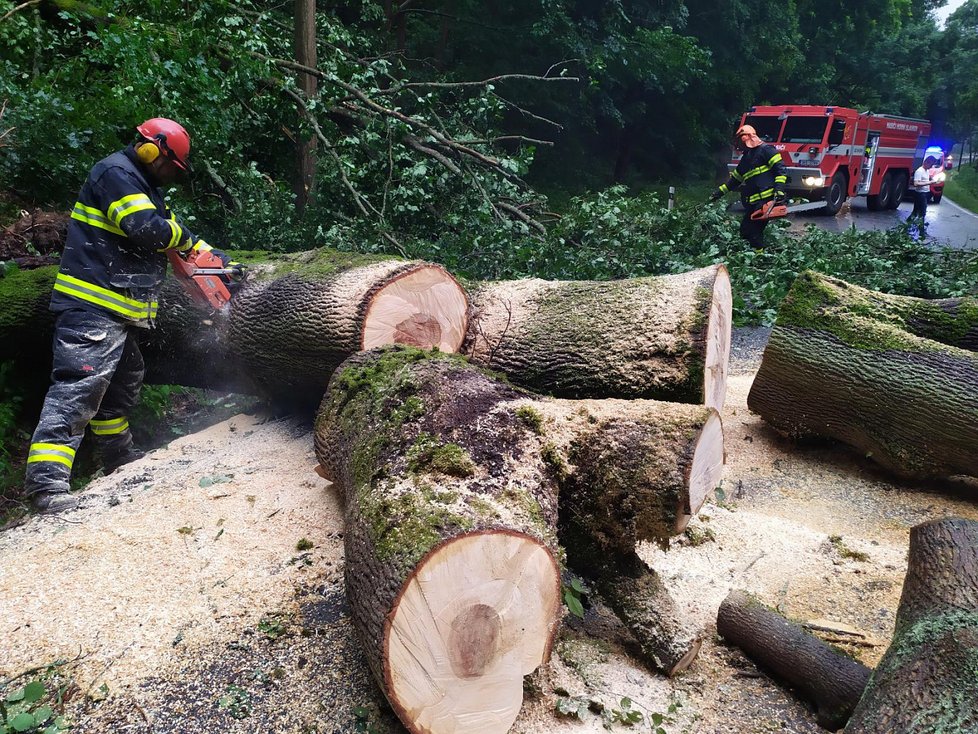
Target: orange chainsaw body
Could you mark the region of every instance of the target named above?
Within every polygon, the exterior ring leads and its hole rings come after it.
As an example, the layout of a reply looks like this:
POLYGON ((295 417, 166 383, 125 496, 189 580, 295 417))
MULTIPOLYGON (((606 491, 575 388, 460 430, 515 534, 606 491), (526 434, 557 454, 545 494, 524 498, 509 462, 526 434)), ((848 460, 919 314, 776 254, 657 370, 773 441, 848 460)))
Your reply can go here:
POLYGON ((177 251, 169 250, 167 254, 175 275, 193 301, 197 304, 219 310, 229 303, 231 299, 230 291, 221 276, 228 274, 221 259, 209 251, 191 252, 185 260, 177 251))
POLYGON ((758 209, 751 214, 751 219, 757 221, 783 217, 788 214, 788 209, 786 205, 777 203, 774 199, 766 202, 758 209))

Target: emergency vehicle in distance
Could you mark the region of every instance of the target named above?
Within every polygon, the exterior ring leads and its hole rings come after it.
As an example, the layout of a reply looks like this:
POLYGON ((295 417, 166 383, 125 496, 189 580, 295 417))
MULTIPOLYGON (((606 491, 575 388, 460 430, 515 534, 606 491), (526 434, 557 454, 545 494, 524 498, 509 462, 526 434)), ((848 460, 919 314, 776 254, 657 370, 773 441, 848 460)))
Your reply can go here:
MULTIPOLYGON (((816 203, 788 208, 792 210, 821 208, 828 214, 836 214, 849 197, 866 196, 869 210, 896 209, 907 192, 913 173, 927 155, 935 155, 940 164, 932 169, 935 181, 931 195, 934 202, 939 202, 943 192, 945 158, 940 147, 927 146, 932 124, 927 120, 864 112, 838 106, 798 105, 753 106, 742 117, 740 123, 753 126, 760 137, 780 152, 788 172, 786 192, 792 198, 803 198, 816 203)), ((736 150, 728 169, 734 170, 742 155, 736 150)))

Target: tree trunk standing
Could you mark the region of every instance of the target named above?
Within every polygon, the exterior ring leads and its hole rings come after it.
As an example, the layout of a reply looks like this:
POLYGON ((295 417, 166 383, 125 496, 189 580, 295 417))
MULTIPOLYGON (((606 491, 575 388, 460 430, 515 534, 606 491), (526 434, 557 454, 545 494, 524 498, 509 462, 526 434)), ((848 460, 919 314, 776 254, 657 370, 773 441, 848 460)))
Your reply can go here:
POLYGON ((797 690, 801 697, 815 705, 818 724, 834 732, 847 723, 871 676, 870 669, 846 656, 797 625, 792 623, 745 592, 734 589, 725 599, 718 610, 717 631, 727 642, 740 648, 747 656, 782 682, 797 690))
POLYGON ((923 732, 940 732, 944 734, 972 734, 978 730, 978 522, 961 519, 944 519, 915 526, 911 532, 908 569, 897 613, 894 637, 845 730, 845 734, 917 734, 923 732))
POLYGON ((861 291, 812 272, 799 276, 783 303, 748 398, 748 406, 781 432, 792 437, 815 436, 833 438, 850 445, 888 469, 906 477, 938 477, 960 474, 978 477, 978 354, 946 344, 962 342, 971 329, 967 307, 944 320, 945 330, 940 330, 941 319, 923 320, 901 316, 896 306, 890 311, 872 309, 861 291), (906 329, 908 324, 938 339, 919 337, 906 329))
POLYGON ((604 282, 523 280, 479 284, 469 289, 474 309, 464 349, 474 362, 505 373, 513 382, 534 390, 562 397, 596 397, 644 398, 703 404, 720 409, 724 403, 732 312, 730 282, 725 266, 717 265, 685 273, 604 282))
MULTIPOLYGON (((317 68, 316 24, 316 7, 315 0, 295 0, 295 50, 297 63, 308 68, 317 68)), ((311 134, 303 138, 300 132, 297 142, 298 174, 296 189, 296 208, 301 213, 314 197, 316 160, 316 137, 311 134)), ((298 84, 306 100, 316 99, 317 91, 317 77, 311 74, 298 72, 298 84)))
MULTIPOLYGON (((586 460, 634 467, 608 488, 623 504, 620 523, 608 517, 582 527, 625 537, 608 542, 615 547, 682 527, 690 505, 690 481, 715 482, 722 461, 722 438, 703 428, 718 418, 709 408, 649 402, 541 400, 490 376, 458 357, 409 349, 388 349, 353 356, 334 374, 315 423, 316 454, 326 474, 346 496, 346 579, 353 617, 375 676, 397 712, 412 732, 506 732, 522 705, 522 677, 547 659, 560 607, 557 493, 564 493, 579 472, 585 477, 611 471, 583 465, 586 460), (668 448, 638 467, 645 454, 633 455, 644 440, 629 440, 660 420, 673 426, 684 412, 690 436, 681 449, 674 443, 673 471, 663 467, 668 448), (604 447, 590 453, 576 448, 589 445, 604 447)), ((560 494, 560 512, 582 515, 598 512, 591 492, 560 494)))

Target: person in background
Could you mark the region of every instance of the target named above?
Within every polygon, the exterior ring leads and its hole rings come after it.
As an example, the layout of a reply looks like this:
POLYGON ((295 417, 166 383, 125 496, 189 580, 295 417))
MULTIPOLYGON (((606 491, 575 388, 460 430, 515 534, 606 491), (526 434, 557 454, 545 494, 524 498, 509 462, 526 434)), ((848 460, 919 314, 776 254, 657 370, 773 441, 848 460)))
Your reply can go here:
POLYGON ((779 203, 784 201, 787 178, 787 170, 780 153, 771 145, 766 143, 758 136, 754 127, 750 125, 743 125, 735 133, 734 144, 742 154, 741 160, 726 183, 717 188, 711 196, 711 201, 716 201, 732 190, 741 188, 741 201, 746 209, 740 225, 740 235, 755 249, 764 249, 763 232, 768 223, 768 219, 754 220, 750 216, 772 199, 779 203))
POLYGON ((922 222, 925 218, 929 195, 932 182, 930 173, 930 169, 937 164, 937 160, 933 156, 928 156, 923 161, 920 167, 916 169, 913 175, 912 186, 914 202, 914 208, 908 219, 919 218, 922 222))
POLYGON ((80 192, 69 221, 65 245, 49 308, 56 313, 51 380, 26 461, 25 491, 35 511, 54 514, 78 508, 78 498, 69 493, 69 480, 75 456, 87 428, 92 432, 106 474, 143 455, 133 447, 127 413, 135 406, 144 376, 144 363, 136 340, 140 330, 151 327, 158 311, 157 295, 167 268, 167 251, 174 250, 183 255, 202 250, 214 251, 230 271, 227 280, 240 279, 244 268, 196 236, 170 213, 159 187, 175 182, 189 167, 190 137, 181 124, 165 118, 151 118, 136 127, 136 142, 95 164, 80 192))

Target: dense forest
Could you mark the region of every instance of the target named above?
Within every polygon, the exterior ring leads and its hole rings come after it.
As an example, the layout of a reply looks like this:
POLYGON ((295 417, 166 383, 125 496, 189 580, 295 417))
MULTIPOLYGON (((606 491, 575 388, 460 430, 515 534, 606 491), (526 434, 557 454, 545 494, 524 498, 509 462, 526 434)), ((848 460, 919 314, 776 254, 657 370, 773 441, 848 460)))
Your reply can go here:
MULTIPOLYGON (((548 238, 570 197, 622 184, 639 193, 657 182, 711 181, 720 175, 737 115, 751 103, 784 102, 847 105, 879 112, 929 117, 947 146, 978 132, 978 1, 970 0, 939 29, 933 15, 941 0, 870 0, 862 3, 665 0, 470 2, 466 0, 410 0, 272 3, 97 0, 5 0, 0 6, 0 101, 5 101, 0 157, 3 186, 23 203, 68 208, 92 163, 131 140, 134 123, 157 114, 179 120, 193 133, 195 173, 179 212, 193 216, 210 240, 240 249, 295 250, 318 244, 356 243, 413 254, 464 250, 485 260, 515 249, 524 237, 548 238)), ((525 257, 508 265, 449 263, 485 276, 539 269, 525 257)))

